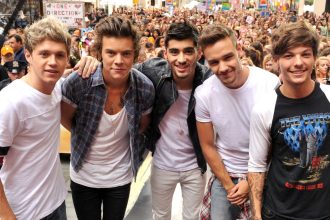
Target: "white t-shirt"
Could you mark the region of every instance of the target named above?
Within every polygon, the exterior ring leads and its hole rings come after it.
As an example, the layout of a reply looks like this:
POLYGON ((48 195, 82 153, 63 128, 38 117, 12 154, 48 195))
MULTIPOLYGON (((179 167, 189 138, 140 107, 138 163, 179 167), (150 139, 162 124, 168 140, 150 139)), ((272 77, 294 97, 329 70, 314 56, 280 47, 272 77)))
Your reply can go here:
POLYGON ((189 136, 188 129, 187 121, 188 107, 189 101, 191 94, 192 90, 178 90, 178 96, 177 100, 173 103, 164 116, 159 125, 161 136, 156 144, 156 149, 153 158, 153 162, 155 166, 161 169, 171 171, 185 171, 197 168, 198 166, 196 157, 192 143, 189 136))
POLYGON ((5 194, 13 211, 18 219, 26 220, 30 220, 40 219, 47 216, 62 204, 65 199, 67 192, 59 158, 58 150, 60 134, 60 113, 61 92, 60 83, 57 84, 51 95, 45 95, 24 82, 23 80, 16 80, 0 92, 0 147, 10 146, 8 153, 5 158, 3 166, 0 172, 0 177, 4 187, 5 194))
POLYGON ((196 89, 195 95, 196 99, 196 109, 195 107, 196 120, 200 122, 212 122, 216 134, 216 138, 215 142, 218 152, 221 156, 228 172, 238 174, 247 174, 249 154, 249 140, 250 118, 252 108, 260 96, 267 91, 273 90, 278 85, 279 81, 275 75, 256 67, 249 67, 250 73, 247 80, 242 87, 235 89, 229 89, 223 85, 216 75, 212 76, 196 89))
POLYGON ((128 130, 128 126, 127 113, 124 107, 121 111, 114 115, 108 115, 104 110, 96 133, 94 141, 91 146, 89 152, 84 160, 82 168, 76 173, 71 165, 70 168, 70 175, 72 180, 77 183, 86 186, 96 188, 111 188, 128 184, 132 181, 133 177, 132 166, 132 160, 130 148, 130 138, 128 130))

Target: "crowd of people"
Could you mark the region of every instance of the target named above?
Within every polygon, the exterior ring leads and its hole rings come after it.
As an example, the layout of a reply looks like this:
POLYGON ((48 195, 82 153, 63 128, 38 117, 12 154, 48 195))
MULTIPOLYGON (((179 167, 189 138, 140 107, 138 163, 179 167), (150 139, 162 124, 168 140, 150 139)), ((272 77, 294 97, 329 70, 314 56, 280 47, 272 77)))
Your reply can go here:
POLYGON ((293 12, 270 12, 266 14, 256 11, 226 11, 210 14, 194 10, 175 9, 171 15, 162 9, 119 8, 107 17, 101 9, 96 16, 89 15, 90 28, 69 31, 60 21, 52 17, 43 18, 20 32, 12 28, 1 51, 0 85, 0 161, 3 165, 0 171, 0 219, 38 219, 59 220, 66 219, 65 206, 66 191, 58 151, 60 123, 71 132, 71 152, 70 173, 73 202, 78 219, 123 219, 129 196, 130 186, 147 152, 151 151, 153 156, 150 181, 153 220, 170 220, 173 194, 177 184, 181 185, 183 202, 182 220, 273 219, 329 219, 330 181, 329 139, 330 95, 330 75, 330 13, 325 13, 320 16, 307 12, 300 16, 293 12), (207 184, 206 173, 208 167, 212 174, 207 184))

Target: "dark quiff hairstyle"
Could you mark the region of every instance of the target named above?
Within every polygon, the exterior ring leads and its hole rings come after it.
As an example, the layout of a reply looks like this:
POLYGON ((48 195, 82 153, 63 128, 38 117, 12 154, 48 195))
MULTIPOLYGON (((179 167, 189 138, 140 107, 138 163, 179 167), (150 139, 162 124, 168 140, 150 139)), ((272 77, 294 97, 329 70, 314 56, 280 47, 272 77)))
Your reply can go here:
POLYGON ((172 40, 176 40, 180 41, 181 40, 192 39, 195 47, 198 47, 198 36, 199 34, 197 28, 191 23, 187 21, 183 21, 185 22, 180 22, 172 23, 169 28, 165 36, 165 47, 168 48, 169 41, 172 40))
POLYGON ((289 50, 298 46, 308 46, 312 48, 313 54, 316 58, 318 53, 319 39, 318 35, 313 27, 303 21, 298 21, 300 22, 282 24, 278 29, 274 31, 271 37, 272 52, 272 56, 276 59, 283 55, 289 50))
POLYGON ((131 22, 131 21, 122 17, 114 15, 115 16, 104 17, 106 18, 101 19, 99 23, 95 26, 95 32, 94 30, 95 35, 94 44, 96 51, 98 51, 98 57, 101 58, 102 48, 102 41, 103 37, 111 37, 120 38, 124 37, 131 38, 133 41, 134 53, 134 60, 136 61, 139 54, 140 47, 139 44, 140 37, 135 27, 131 22))
POLYGON ((202 33, 199 39, 199 43, 203 51, 206 47, 214 44, 220 40, 223 40, 227 38, 228 37, 230 38, 234 46, 236 47, 237 43, 237 40, 235 34, 232 29, 226 26, 218 24, 211 24, 213 25, 209 25, 205 28, 204 28, 202 33))

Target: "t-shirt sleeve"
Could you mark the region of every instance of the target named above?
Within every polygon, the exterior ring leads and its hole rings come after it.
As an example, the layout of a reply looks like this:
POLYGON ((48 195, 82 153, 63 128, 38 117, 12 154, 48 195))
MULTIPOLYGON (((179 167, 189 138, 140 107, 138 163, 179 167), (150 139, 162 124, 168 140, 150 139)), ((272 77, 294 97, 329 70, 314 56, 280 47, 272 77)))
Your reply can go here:
POLYGON ((270 139, 271 139, 270 134, 270 130, 271 126, 272 116, 268 115, 264 111, 261 105, 256 105, 253 109, 251 116, 250 123, 250 136, 249 149, 249 153, 248 172, 267 172, 268 163, 267 159, 271 144, 270 139))
POLYGON ((77 91, 78 91, 77 88, 76 88, 79 83, 78 81, 77 74, 72 74, 64 80, 63 81, 61 86, 62 90, 62 101, 63 101, 71 105, 75 108, 77 107, 79 101, 77 91))
POLYGON ((9 99, 5 98, 3 94, 0 97, 0 104, 1 108, 0 109, 0 156, 2 156, 6 155, 8 150, 10 146, 12 146, 15 136, 16 136, 20 129, 20 121, 17 113, 15 110, 15 106, 11 103, 9 99))
POLYGON ((208 106, 207 105, 207 99, 203 94, 203 86, 199 86, 196 90, 194 95, 196 100, 195 110, 196 120, 199 122, 210 122, 211 120, 208 106))

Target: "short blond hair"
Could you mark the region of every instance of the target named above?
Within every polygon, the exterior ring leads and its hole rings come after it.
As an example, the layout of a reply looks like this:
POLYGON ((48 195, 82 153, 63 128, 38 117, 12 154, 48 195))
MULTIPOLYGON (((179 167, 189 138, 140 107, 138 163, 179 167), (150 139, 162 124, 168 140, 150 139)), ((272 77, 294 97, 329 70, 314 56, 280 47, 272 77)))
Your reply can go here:
POLYGON ((26 49, 31 53, 32 53, 36 46, 45 40, 48 39, 56 42, 63 43, 66 45, 66 49, 69 56, 70 51, 71 39, 71 38, 66 25, 58 19, 54 17, 50 16, 45 18, 44 18, 34 23, 30 26, 26 28, 24 35, 25 49, 26 49))

